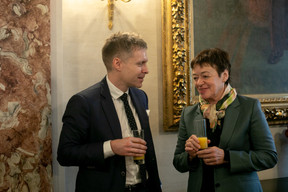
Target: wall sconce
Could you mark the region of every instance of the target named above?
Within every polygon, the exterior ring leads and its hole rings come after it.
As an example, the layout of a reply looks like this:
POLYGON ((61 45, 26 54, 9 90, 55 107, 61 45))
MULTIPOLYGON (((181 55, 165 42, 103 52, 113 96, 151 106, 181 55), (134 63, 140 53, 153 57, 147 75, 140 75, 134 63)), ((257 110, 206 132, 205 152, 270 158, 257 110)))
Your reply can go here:
MULTIPOLYGON (((113 22, 114 10, 114 0, 108 0, 108 19, 109 21, 108 28, 111 30, 113 26, 113 22)), ((130 0, 121 0, 121 1, 126 3, 132 1, 130 0)))

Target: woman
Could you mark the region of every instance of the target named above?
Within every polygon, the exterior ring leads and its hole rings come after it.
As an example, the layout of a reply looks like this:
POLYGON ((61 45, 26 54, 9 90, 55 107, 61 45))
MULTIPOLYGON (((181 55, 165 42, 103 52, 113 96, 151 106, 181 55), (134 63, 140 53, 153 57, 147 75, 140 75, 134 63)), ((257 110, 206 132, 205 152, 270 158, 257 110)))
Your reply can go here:
POLYGON ((189 171, 188 192, 209 192, 213 191, 230 192, 244 192, 251 191, 255 192, 262 191, 261 185, 258 177, 257 172, 266 169, 274 167, 278 160, 274 142, 266 120, 261 108, 260 102, 256 99, 246 97, 238 95, 236 91, 229 83, 231 66, 228 54, 224 51, 217 48, 205 50, 201 52, 192 60, 191 65, 194 84, 199 93, 199 103, 185 108, 182 112, 180 122, 178 139, 173 161, 174 166, 180 173, 189 171), (194 135, 193 120, 206 118, 207 125, 208 149, 199 150, 199 139, 194 135))

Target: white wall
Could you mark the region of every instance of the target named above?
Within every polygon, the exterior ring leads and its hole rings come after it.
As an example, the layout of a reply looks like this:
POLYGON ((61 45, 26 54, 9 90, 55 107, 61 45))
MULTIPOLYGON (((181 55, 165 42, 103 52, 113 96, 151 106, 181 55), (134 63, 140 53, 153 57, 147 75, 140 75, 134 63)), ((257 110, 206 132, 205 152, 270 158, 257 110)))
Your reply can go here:
POLYGON ((63 65, 63 52, 62 29, 62 1, 55 1, 51 0, 50 2, 51 26, 51 92, 52 114, 52 150, 53 156, 52 154, 53 174, 53 184, 55 192, 65 192, 65 186, 64 184, 65 180, 65 174, 64 169, 60 167, 56 160, 56 151, 58 143, 59 135, 61 128, 61 118, 63 111, 63 104, 64 106, 62 95, 62 87, 63 65))
POLYGON ((278 154, 278 162, 276 166, 272 169, 265 170, 260 172, 258 172, 259 178, 264 180, 268 179, 277 178, 288 177, 288 163, 287 165, 288 159, 288 139, 285 135, 285 132, 288 127, 287 126, 270 126, 271 129, 270 129, 273 136, 278 154))
MULTIPOLYGON (((61 130, 61 118, 68 100, 75 93, 101 80, 106 73, 106 71, 101 59, 101 50, 105 39, 115 32, 120 31, 133 31, 141 34, 148 44, 149 74, 145 78, 143 89, 147 92, 149 98, 150 116, 150 122, 154 138, 158 161, 160 175, 163 185, 163 191, 168 192, 182 192, 186 191, 187 181, 187 174, 178 173, 174 168, 172 164, 173 155, 177 138, 177 133, 164 133, 162 130, 162 111, 163 106, 162 97, 162 77, 161 54, 161 0, 132 0, 128 3, 125 3, 120 0, 115 1, 114 22, 114 26, 112 30, 108 30, 108 21, 107 0, 69 0, 55 1, 51 0, 51 5, 51 41, 52 51, 51 55, 52 69, 52 106, 53 140, 54 192, 66 191, 69 192, 74 191, 76 168, 66 168, 60 167, 56 160, 56 153, 60 130, 61 130)), ((281 168, 277 167, 276 168, 259 173, 261 179, 265 179, 288 176, 287 169, 283 169, 284 163, 280 163, 281 168)), ((278 141, 279 133, 285 129, 282 127, 273 129, 273 134, 277 140, 278 149, 287 153, 287 140, 283 139, 278 141)), ((287 155, 280 155, 280 158, 287 161, 287 155)))

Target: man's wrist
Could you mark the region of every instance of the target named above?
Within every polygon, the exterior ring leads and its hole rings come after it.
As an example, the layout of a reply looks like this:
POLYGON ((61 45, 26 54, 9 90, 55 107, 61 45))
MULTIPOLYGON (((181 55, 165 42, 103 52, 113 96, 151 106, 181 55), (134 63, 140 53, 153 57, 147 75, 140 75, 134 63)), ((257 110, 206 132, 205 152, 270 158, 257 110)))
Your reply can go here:
POLYGON ((105 141, 103 145, 104 157, 105 159, 114 155, 115 155, 111 147, 111 140, 107 140, 109 141, 105 141))

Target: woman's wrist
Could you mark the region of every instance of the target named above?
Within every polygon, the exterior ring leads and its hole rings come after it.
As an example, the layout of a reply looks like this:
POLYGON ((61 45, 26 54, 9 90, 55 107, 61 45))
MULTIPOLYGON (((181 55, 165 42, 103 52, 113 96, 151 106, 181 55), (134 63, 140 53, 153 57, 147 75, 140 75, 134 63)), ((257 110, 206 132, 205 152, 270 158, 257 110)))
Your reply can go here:
POLYGON ((195 152, 195 154, 192 154, 188 153, 188 160, 191 161, 197 156, 195 152))
POLYGON ((228 150, 224 150, 224 161, 229 162, 230 160, 230 154, 228 150))

